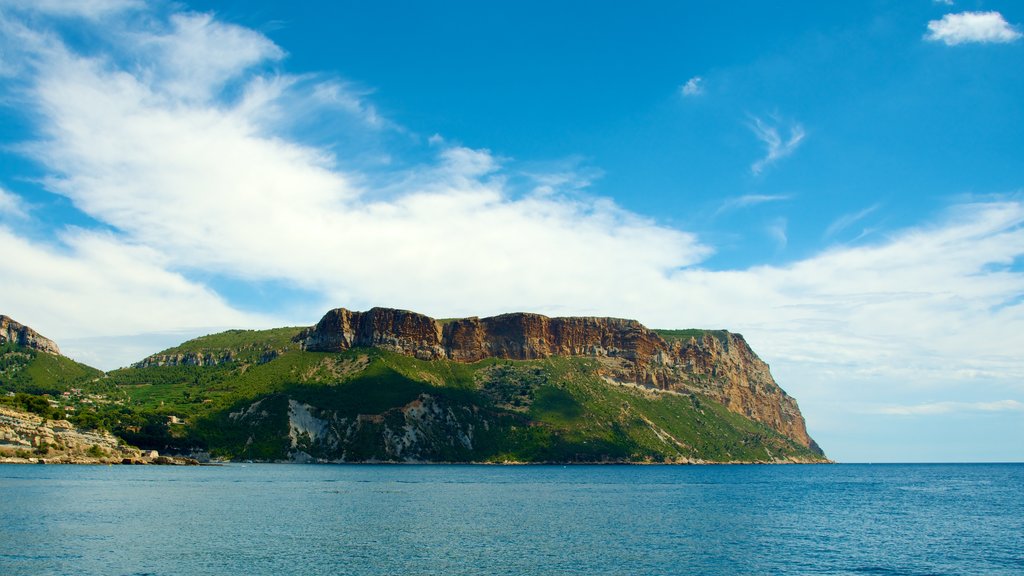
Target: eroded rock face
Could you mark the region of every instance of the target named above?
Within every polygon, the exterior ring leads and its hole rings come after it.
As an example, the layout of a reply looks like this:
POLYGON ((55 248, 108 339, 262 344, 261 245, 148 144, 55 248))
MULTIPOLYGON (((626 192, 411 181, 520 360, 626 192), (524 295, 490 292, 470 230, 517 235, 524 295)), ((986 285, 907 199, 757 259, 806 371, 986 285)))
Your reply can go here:
POLYGON ((56 355, 60 355, 61 353, 56 343, 42 336, 27 326, 23 325, 4 315, 0 315, 0 345, 10 342, 25 347, 56 355))
POLYGON ((139 362, 132 364, 132 368, 144 368, 160 366, 213 366, 234 361, 235 354, 230 351, 215 353, 208 353, 198 352, 175 354, 160 354, 152 355, 139 362))
POLYGON ((318 462, 465 462, 474 460, 474 443, 480 432, 479 426, 488 427, 487 421, 475 412, 477 408, 453 403, 443 397, 423 393, 401 405, 385 409, 381 413, 355 415, 344 411, 322 408, 285 396, 274 396, 260 399, 229 414, 231 422, 252 431, 274 434, 280 424, 284 424, 286 461, 303 463, 318 462))
POLYGON ((123 445, 109 432, 77 428, 66 420, 46 420, 36 415, 0 405, 0 461, 13 461, 39 458, 52 462, 87 463, 119 463, 125 458, 142 458, 140 451, 123 445))
POLYGON ((442 323, 422 314, 401 310, 374 308, 366 312, 354 312, 341 308, 329 311, 317 325, 301 332, 296 338, 306 350, 335 352, 355 347, 377 347, 426 360, 443 359, 472 363, 490 357, 517 360, 530 360, 556 356, 583 356, 603 359, 602 375, 613 380, 678 392, 697 392, 720 402, 733 411, 765 424, 805 446, 817 448, 807 433, 804 420, 794 399, 785 393, 772 378, 768 366, 751 349, 741 335, 720 331, 670 343, 635 320, 592 317, 550 318, 539 314, 515 313, 486 318, 471 317, 442 323))
POLYGON ((426 316, 408 311, 383 308, 374 308, 366 312, 355 312, 340 308, 328 312, 317 325, 304 331, 297 337, 306 349, 320 351, 339 351, 354 347, 377 347, 427 360, 445 358, 445 351, 441 345, 441 329, 436 321, 426 316))

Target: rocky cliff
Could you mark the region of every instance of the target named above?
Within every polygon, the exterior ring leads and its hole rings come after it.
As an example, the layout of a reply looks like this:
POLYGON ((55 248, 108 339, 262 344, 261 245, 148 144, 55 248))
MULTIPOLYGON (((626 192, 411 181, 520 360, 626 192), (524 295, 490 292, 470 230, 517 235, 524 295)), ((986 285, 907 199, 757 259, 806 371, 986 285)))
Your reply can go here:
POLYGON ((634 320, 592 317, 551 318, 532 313, 515 313, 486 318, 473 317, 442 322, 414 312, 384 308, 360 312, 340 308, 330 311, 314 326, 301 332, 296 338, 306 350, 335 352, 355 347, 376 347, 425 360, 445 359, 461 362, 474 362, 487 358, 529 360, 558 356, 583 356, 599 359, 603 377, 610 381, 676 392, 696 392, 722 403, 730 410, 763 423, 806 447, 821 452, 808 434, 796 401, 780 388, 770 374, 768 365, 753 352, 741 335, 723 331, 697 332, 691 337, 671 342, 634 320))
POLYGON ((60 355, 61 353, 56 343, 42 336, 32 329, 27 326, 23 325, 4 315, 0 315, 0 345, 11 343, 51 354, 60 355))
POLYGON ((168 366, 214 366, 235 361, 235 354, 229 351, 219 353, 205 353, 199 352, 168 354, 158 354, 152 355, 139 362, 132 364, 132 367, 137 368, 159 367, 168 366))
POLYGON ((192 459, 161 456, 154 451, 144 451, 126 445, 108 432, 104 431, 77 427, 66 420, 49 420, 35 414, 0 405, 0 463, 119 464, 198 464, 192 459))

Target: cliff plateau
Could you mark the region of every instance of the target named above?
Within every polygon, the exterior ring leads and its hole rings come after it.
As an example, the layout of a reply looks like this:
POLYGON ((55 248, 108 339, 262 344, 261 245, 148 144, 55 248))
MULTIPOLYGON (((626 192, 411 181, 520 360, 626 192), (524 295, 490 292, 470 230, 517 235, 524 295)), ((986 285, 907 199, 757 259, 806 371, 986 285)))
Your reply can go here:
POLYGON ((599 374, 608 381, 673 392, 699 393, 725 405, 729 410, 762 423, 815 452, 822 453, 808 434, 796 401, 782 390, 771 376, 768 365, 755 354, 741 335, 722 331, 694 331, 686 337, 666 338, 634 320, 596 317, 550 317, 529 313, 514 313, 485 318, 474 317, 441 321, 410 311, 382 308, 361 312, 340 308, 329 311, 316 325, 299 333, 295 339, 308 351, 335 352, 358 347, 374 347, 425 360, 448 360, 467 364, 489 358, 513 360, 535 360, 558 356, 596 358, 600 363, 599 374))

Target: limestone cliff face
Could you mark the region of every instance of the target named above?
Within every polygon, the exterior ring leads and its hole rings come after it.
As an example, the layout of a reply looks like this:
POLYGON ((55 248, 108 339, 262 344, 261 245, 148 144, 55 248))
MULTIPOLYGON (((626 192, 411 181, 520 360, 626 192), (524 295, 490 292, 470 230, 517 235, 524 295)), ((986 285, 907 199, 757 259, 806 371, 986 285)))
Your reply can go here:
POLYGON ((36 415, 0 405, 0 461, 13 461, 42 458, 49 462, 118 463, 127 458, 141 458, 140 450, 122 445, 110 432, 78 428, 65 420, 46 420, 36 415))
POLYGON ((0 406, 0 463, 100 464, 147 464, 170 465, 195 465, 199 463, 191 458, 161 456, 155 451, 142 451, 137 448, 126 445, 108 431, 77 427, 66 420, 47 420, 35 414, 5 406, 0 406))
POLYGON ((463 362, 473 362, 492 357, 517 360, 529 360, 557 356, 583 356, 600 359, 602 376, 615 381, 678 392, 697 392, 722 403, 733 411, 765 424, 805 446, 818 449, 807 433, 804 420, 795 401, 776 384, 767 366, 751 349, 741 335, 720 331, 704 333, 687 341, 668 342, 655 332, 632 320, 612 318, 582 317, 551 318, 537 314, 515 313, 486 318, 471 317, 442 323, 424 315, 409 311, 380 308, 358 313, 341 308, 328 312, 317 325, 303 331, 296 338, 306 350, 335 352, 355 347, 377 347, 426 360, 445 359, 463 362))
POLYGON ((56 355, 60 355, 61 353, 56 343, 42 336, 27 326, 23 325, 4 315, 0 315, 0 345, 10 342, 25 347, 56 355))
POLYGON ((213 366, 234 361, 234 355, 231 351, 226 351, 221 353, 206 353, 198 352, 171 354, 158 354, 152 355, 139 362, 132 364, 132 368, 145 368, 161 366, 213 366))

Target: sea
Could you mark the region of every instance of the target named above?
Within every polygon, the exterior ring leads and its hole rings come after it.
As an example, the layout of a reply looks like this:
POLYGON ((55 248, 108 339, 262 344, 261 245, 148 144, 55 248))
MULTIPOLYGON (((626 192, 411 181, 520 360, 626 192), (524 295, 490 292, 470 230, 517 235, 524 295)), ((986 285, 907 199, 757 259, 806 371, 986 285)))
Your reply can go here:
POLYGON ((375 574, 569 575, 774 574, 977 575, 1024 575, 1024 464, 615 466, 333 465, 233 464, 209 467, 0 465, 0 575, 352 575, 375 574))

